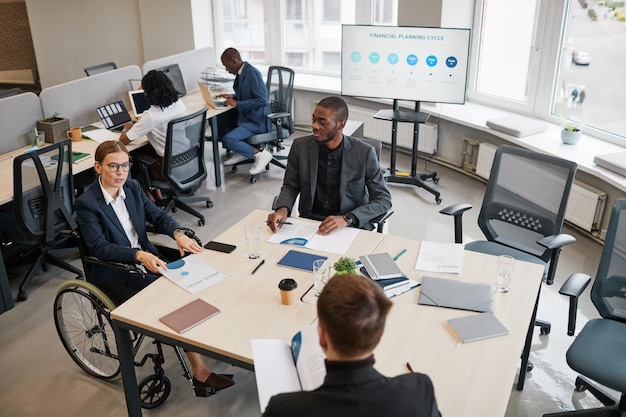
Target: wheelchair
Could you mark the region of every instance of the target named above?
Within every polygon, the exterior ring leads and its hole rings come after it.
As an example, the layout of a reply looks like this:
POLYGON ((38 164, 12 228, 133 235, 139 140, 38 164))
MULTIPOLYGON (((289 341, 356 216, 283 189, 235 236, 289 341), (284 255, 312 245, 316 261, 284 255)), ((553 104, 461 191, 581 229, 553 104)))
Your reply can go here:
MULTIPOLYGON (((64 282, 58 289, 54 302, 54 318, 56 330, 65 349, 76 364, 87 373, 102 380, 113 381, 120 379, 120 366, 115 335, 113 330, 110 312, 138 291, 123 287, 116 287, 99 285, 89 282, 89 273, 94 266, 110 268, 112 273, 127 273, 129 280, 146 281, 146 271, 137 266, 102 261, 90 256, 85 256, 85 248, 78 232, 74 232, 77 238, 87 281, 79 279, 64 282)), ((165 402, 171 391, 171 383, 163 370, 164 358, 162 344, 156 340, 152 342, 156 347, 156 353, 146 353, 137 358, 141 346, 146 336, 135 333, 131 336, 135 366, 141 367, 151 360, 154 372, 138 383, 141 406, 146 409, 156 408, 165 402)), ((175 353, 182 367, 183 375, 193 388, 192 374, 183 356, 181 348, 174 346, 175 353)), ((191 229, 183 229, 188 236, 202 244, 191 229)), ((156 246, 160 252, 174 249, 156 246)))

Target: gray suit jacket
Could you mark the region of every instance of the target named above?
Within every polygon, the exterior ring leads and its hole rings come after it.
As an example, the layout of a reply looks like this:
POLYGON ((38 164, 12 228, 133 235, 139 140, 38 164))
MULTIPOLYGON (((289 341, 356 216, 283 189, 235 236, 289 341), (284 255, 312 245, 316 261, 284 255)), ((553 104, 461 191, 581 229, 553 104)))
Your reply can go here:
MULTIPOLYGON (((374 228, 371 220, 385 213, 391 206, 391 196, 387 188, 374 148, 356 139, 344 135, 340 185, 340 214, 352 213, 359 220, 359 227, 370 230, 374 228)), ((311 135, 295 139, 290 151, 283 184, 281 191, 274 205, 275 208, 286 207, 290 214, 297 198, 300 194, 299 209, 300 216, 308 218, 316 218, 312 211, 316 191, 319 150, 319 145, 311 135)))

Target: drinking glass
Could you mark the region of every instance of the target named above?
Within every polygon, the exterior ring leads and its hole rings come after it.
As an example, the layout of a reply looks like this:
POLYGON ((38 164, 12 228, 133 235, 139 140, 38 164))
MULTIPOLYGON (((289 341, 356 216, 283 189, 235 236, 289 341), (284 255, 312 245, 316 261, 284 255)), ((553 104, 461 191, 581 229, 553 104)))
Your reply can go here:
POLYGON ((320 295, 324 287, 330 278, 330 263, 325 259, 318 259, 313 262, 314 284, 314 291, 316 296, 320 295))
POLYGON ((505 293, 509 291, 511 284, 515 260, 512 256, 506 255, 502 255, 498 257, 498 261, 496 281, 496 291, 498 292, 505 293))
POLYGON ((249 225, 245 227, 245 234, 248 252, 249 259, 258 259, 260 256, 260 226, 256 225, 249 225))

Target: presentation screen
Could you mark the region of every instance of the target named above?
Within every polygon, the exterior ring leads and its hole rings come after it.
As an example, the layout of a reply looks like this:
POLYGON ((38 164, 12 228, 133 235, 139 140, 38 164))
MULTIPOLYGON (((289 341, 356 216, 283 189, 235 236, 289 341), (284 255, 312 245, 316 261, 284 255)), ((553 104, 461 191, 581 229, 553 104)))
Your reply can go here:
POLYGON ((470 36, 470 29, 354 25, 342 25, 341 94, 348 96, 395 99, 430 102, 462 104, 465 102, 470 36))

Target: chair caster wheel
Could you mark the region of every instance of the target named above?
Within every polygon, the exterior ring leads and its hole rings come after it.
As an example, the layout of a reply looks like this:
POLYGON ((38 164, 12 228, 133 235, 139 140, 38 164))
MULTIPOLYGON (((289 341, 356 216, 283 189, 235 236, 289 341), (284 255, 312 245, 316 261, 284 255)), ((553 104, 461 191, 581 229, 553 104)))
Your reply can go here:
POLYGON ((434 177, 433 179, 433 183, 436 184, 438 184, 439 180, 439 179, 438 177, 434 177))
POLYGON ((255 184, 257 179, 255 179, 257 178, 253 176, 251 177, 250 177, 249 181, 251 184, 255 184))
POLYGON ((199 226, 204 226, 205 224, 205 220, 203 219, 199 219, 197 223, 198 223, 199 226))
POLYGON ((549 335, 551 331, 551 328, 549 327, 540 327, 540 335, 549 335))
POLYGON ((25 291, 20 291, 18 292, 17 301, 25 301, 27 299, 27 295, 25 291))
POLYGON ((527 372, 532 372, 533 368, 534 370, 534 365, 533 363, 529 361, 527 364, 526 369, 527 372))
POLYGON ((582 392, 586 391, 587 388, 581 383, 578 383, 578 381, 575 385, 575 391, 578 392, 582 392))
POLYGON ((435 198, 436 204, 440 204, 442 201, 443 200, 439 197, 437 197, 435 198))
POLYGON ((163 404, 170 394, 171 388, 171 381, 164 375, 161 376, 154 374, 144 379, 139 385, 139 390, 141 407, 145 409, 153 409, 163 404))
POLYGON ((237 173, 238 169, 237 166, 233 165, 231 168, 231 172, 233 173, 237 173))
POLYGON ((206 202, 206 207, 209 208, 213 208, 214 204, 213 202, 206 202))

